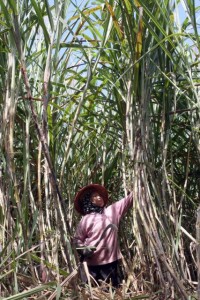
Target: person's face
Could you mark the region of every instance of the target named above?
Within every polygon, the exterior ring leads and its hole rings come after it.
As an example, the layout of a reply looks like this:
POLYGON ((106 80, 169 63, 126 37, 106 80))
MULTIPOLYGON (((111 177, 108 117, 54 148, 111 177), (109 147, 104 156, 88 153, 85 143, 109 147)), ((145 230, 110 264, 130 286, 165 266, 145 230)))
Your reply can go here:
POLYGON ((92 203, 96 205, 96 206, 103 207, 104 205, 104 201, 101 195, 97 192, 93 192, 91 195, 90 199, 92 203))

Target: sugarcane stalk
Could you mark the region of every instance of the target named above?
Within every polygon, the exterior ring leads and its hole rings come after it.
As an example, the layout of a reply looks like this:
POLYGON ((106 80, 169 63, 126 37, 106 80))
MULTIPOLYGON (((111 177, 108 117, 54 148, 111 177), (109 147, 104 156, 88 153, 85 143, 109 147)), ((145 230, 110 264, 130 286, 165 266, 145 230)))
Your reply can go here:
POLYGON ((197 290, 197 294, 198 300, 200 300, 200 205, 197 210, 197 214, 196 227, 196 244, 197 242, 196 249, 197 266, 197 277, 198 281, 197 290))
POLYGON ((63 246, 65 250, 65 254, 67 259, 68 265, 70 272, 74 271, 71 264, 70 256, 64 239, 65 231, 64 233, 65 224, 70 237, 71 235, 71 229, 66 215, 66 211, 64 206, 64 202, 58 185, 57 180, 52 162, 45 134, 40 125, 38 119, 37 114, 34 107, 32 98, 32 94, 27 72, 21 41, 22 41, 20 33, 17 15, 14 15, 14 28, 12 32, 16 45, 18 52, 21 65, 21 70, 22 76, 25 86, 27 93, 27 97, 29 100, 33 119, 38 135, 40 141, 42 145, 42 148, 50 170, 50 181, 52 186, 53 194, 56 199, 57 208, 60 224, 61 236, 63 240, 63 246), (57 196, 58 198, 59 201, 57 201, 57 196), (64 221, 63 219, 64 216, 64 221))

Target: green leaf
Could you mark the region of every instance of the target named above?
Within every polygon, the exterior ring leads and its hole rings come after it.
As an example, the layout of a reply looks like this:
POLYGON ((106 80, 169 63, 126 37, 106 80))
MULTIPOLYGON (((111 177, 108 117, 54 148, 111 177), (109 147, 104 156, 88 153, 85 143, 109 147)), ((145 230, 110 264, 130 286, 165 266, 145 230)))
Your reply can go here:
POLYGON ((13 11, 14 15, 18 15, 17 7, 16 2, 15 0, 8 0, 8 2, 13 11))
MULTIPOLYGON (((37 18, 40 25, 42 27, 45 39, 47 46, 50 42, 50 39, 48 31, 46 26, 44 22, 43 15, 43 13, 39 6, 37 4, 35 0, 31 0, 31 4, 32 4, 36 13, 37 18)), ((48 49, 48 46, 47 47, 48 49)))
POLYGON ((2 9, 5 19, 6 23, 9 28, 11 27, 11 23, 10 14, 8 10, 3 1, 0 1, 0 6, 1 4, 2 9))
POLYGON ((132 12, 132 8, 131 4, 129 0, 124 0, 128 13, 131 14, 132 12))

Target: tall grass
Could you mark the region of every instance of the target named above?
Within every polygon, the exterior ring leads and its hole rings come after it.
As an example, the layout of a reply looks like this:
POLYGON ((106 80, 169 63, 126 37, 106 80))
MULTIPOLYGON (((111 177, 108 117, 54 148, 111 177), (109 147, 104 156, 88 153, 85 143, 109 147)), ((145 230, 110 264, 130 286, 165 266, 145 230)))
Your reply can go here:
POLYGON ((197 278, 195 226, 199 195, 199 159, 200 155, 199 130, 199 9, 193 1, 135 1, 131 0, 115 1, 84 1, 79 5, 72 1, 54 2, 34 0, 2 1, 0 20, 0 87, 2 92, 0 98, 1 121, 0 140, 1 169, 0 178, 0 245, 1 295, 10 299, 23 299, 31 294, 52 297, 83 297, 84 290, 78 284, 78 278, 71 280, 78 261, 71 242, 78 218, 73 208, 73 197, 80 187, 91 182, 103 183, 109 191, 111 202, 117 200, 130 190, 134 192, 134 208, 122 223, 119 236, 124 258, 123 263, 127 278, 126 284, 133 296, 182 299, 197 297, 195 293, 197 278), (185 18, 179 22, 180 7, 185 8, 185 18), (68 292, 64 284, 68 284, 68 292))

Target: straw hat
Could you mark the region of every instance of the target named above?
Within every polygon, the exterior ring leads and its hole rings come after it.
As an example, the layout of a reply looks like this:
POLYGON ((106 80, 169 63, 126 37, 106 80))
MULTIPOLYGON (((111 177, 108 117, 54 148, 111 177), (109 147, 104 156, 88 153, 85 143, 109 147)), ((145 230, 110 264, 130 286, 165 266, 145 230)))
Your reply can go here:
POLYGON ((80 189, 77 193, 74 200, 74 204, 75 208, 79 213, 83 215, 84 214, 81 205, 81 201, 84 196, 87 192, 94 192, 94 191, 99 193, 102 197, 104 201, 104 207, 107 204, 108 200, 108 193, 105 187, 101 185, 97 184, 90 184, 80 189))

